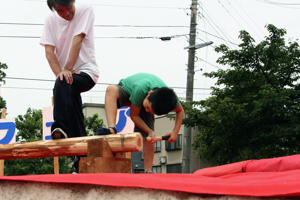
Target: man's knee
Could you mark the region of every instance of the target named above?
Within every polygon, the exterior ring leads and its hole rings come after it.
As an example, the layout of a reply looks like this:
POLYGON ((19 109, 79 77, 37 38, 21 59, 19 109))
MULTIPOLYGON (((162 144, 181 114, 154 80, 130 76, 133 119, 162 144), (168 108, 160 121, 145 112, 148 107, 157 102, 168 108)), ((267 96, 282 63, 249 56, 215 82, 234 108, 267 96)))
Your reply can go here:
POLYGON ((63 80, 62 79, 61 81, 59 76, 57 79, 56 77, 55 86, 60 86, 68 83, 66 81, 64 77, 63 80))
POLYGON ((71 85, 67 83, 65 79, 64 78, 61 82, 60 78, 57 78, 55 82, 54 89, 54 91, 58 92, 62 91, 66 92, 70 91, 71 93, 72 88, 71 90, 71 85))
POLYGON ((109 85, 106 90, 106 95, 107 97, 116 98, 118 99, 119 97, 119 90, 117 86, 115 85, 109 85))
POLYGON ((106 90, 106 93, 113 93, 118 92, 118 87, 115 85, 109 85, 106 90))

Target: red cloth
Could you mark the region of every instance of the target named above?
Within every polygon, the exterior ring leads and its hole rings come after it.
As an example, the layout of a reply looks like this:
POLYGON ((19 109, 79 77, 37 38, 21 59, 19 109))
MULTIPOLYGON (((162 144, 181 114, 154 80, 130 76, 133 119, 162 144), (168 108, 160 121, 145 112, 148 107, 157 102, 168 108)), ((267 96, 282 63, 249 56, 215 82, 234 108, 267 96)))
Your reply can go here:
POLYGON ((279 172, 271 172, 267 173, 263 172, 241 173, 232 174, 219 177, 210 177, 192 174, 109 174, 72 174, 50 175, 13 176, 1 176, 0 180, 28 181, 41 182, 62 183, 85 184, 102 185, 118 187, 131 187, 155 189, 173 191, 177 191, 190 193, 205 194, 222 195, 243 196, 269 197, 282 196, 300 196, 300 170, 291 170, 293 171, 279 172))
POLYGON ((252 160, 247 160, 249 161, 244 161, 230 164, 213 167, 206 168, 198 170, 199 171, 194 172, 194 174, 199 175, 214 177, 217 177, 225 175, 238 173, 242 173, 246 165, 250 162, 252 162, 252 160))
POLYGON ((300 153, 299 155, 295 155, 275 158, 256 160, 249 160, 230 164, 213 167, 201 169, 195 172, 194 174, 206 176, 216 177, 225 175, 238 173, 257 172, 281 172, 300 169, 300 153))
POLYGON ((285 171, 294 170, 300 169, 300 155, 292 155, 294 156, 278 157, 279 158, 266 159, 256 160, 252 162, 247 163, 244 170, 246 172, 281 172, 285 171))
POLYGON ((255 169, 255 161, 247 161, 199 170, 193 174, 122 174, 118 173, 112 174, 72 174, 50 175, 11 176, 0 176, 0 180, 26 181, 60 183, 87 184, 112 186, 117 187, 131 187, 155 189, 163 190, 176 191, 191 193, 221 195, 244 196, 269 197, 290 196, 300 196, 300 169, 294 169, 294 166, 299 166, 299 155, 272 159, 265 159, 257 161, 257 172, 248 172, 255 169), (264 172, 266 169, 271 170, 275 169, 278 171, 264 172), (272 167, 270 163, 280 165, 280 167, 276 166, 272 167), (268 166, 262 168, 259 166, 268 166), (246 173, 242 172, 246 169, 246 173))

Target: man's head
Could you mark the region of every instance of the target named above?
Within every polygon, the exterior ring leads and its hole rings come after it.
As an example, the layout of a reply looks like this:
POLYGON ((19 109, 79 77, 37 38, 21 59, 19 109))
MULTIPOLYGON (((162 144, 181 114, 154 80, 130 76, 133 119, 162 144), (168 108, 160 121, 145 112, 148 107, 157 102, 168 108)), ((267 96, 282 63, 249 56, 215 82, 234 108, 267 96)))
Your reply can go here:
POLYGON ((73 18, 75 14, 75 8, 74 4, 75 0, 47 0, 47 3, 50 10, 53 11, 55 10, 59 16, 66 20, 71 21, 73 18))
POLYGON ((177 107, 178 103, 178 99, 175 93, 172 89, 165 87, 161 88, 158 88, 154 90, 149 91, 148 94, 143 103, 143 107, 144 106, 146 111, 157 115, 161 115, 166 114, 173 110, 177 107))

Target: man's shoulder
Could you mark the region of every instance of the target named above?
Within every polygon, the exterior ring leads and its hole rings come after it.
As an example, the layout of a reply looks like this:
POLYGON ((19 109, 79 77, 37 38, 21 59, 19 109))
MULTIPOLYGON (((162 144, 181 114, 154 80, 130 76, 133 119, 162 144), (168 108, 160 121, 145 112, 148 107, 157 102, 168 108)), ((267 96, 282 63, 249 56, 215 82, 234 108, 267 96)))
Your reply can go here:
POLYGON ((88 11, 93 10, 93 7, 91 5, 87 4, 80 4, 75 7, 80 11, 85 12, 83 11, 88 11))
POLYGON ((57 18, 56 13, 52 12, 48 14, 47 14, 45 18, 45 23, 54 22, 56 20, 58 20, 58 16, 57 18))

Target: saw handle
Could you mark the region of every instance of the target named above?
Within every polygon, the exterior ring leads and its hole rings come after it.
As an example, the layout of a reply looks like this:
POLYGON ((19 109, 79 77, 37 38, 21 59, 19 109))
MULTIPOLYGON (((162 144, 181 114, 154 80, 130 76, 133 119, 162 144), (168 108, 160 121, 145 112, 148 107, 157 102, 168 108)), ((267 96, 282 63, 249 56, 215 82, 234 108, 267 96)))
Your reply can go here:
MULTIPOLYGON (((156 137, 157 141, 166 140, 167 140, 171 137, 169 136, 158 136, 156 137)), ((145 141, 149 141, 147 142, 151 141, 151 137, 147 137, 142 139, 145 141)))

